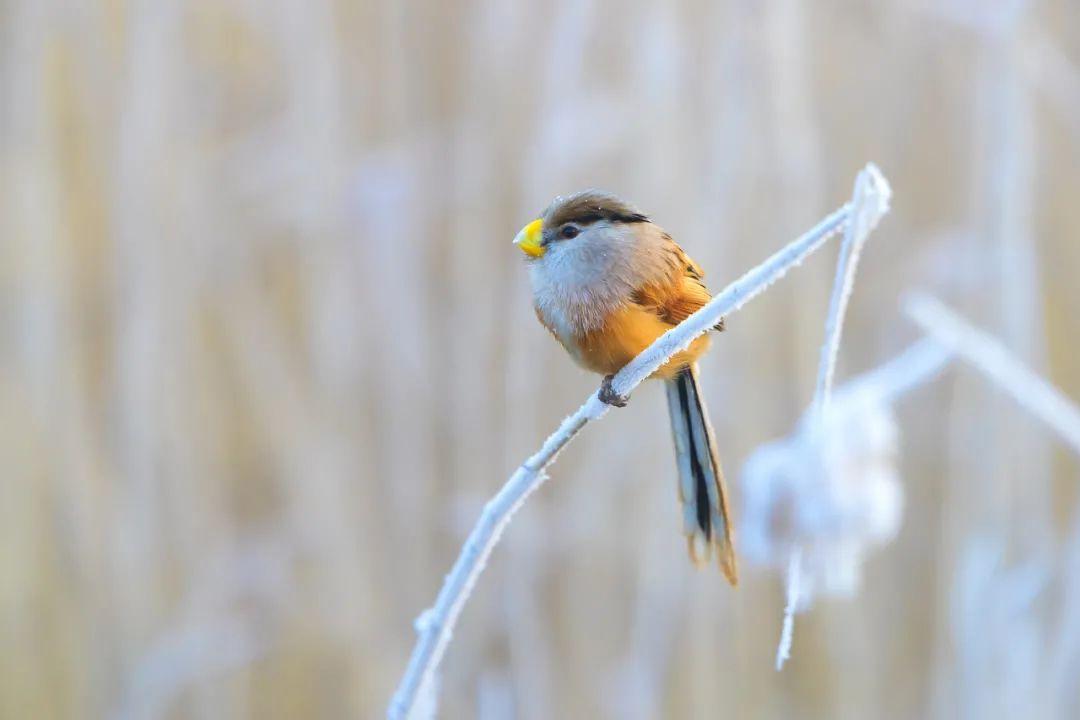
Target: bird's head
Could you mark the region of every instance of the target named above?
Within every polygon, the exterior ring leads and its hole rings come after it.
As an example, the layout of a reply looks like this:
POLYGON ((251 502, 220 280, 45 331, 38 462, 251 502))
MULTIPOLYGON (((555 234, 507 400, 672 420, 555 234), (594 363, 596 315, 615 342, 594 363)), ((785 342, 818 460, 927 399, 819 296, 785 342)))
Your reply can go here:
POLYGON ((514 242, 530 261, 536 261, 568 255, 588 255, 600 252, 623 236, 631 232, 634 225, 648 222, 648 218, 631 205, 613 195, 597 190, 586 190, 570 195, 556 198, 540 217, 527 224, 517 235, 514 242))

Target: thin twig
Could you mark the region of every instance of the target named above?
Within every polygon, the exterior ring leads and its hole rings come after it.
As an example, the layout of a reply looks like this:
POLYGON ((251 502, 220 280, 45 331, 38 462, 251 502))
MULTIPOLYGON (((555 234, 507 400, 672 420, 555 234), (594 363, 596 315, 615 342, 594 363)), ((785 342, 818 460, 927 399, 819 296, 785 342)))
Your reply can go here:
POLYGON ((882 404, 891 404, 900 396, 932 380, 954 357, 953 352, 933 339, 924 337, 911 345, 895 357, 849 381, 834 391, 838 406, 843 402, 843 397, 849 395, 872 396, 875 402, 882 404))
POLYGON ((998 340, 973 326, 936 298, 921 293, 910 296, 905 303, 905 313, 917 324, 937 341, 954 352, 1011 395, 1019 404, 1052 429, 1076 452, 1080 455, 1080 408, 1058 389, 1023 364, 998 340))
POLYGON ((890 194, 888 185, 875 166, 871 165, 866 170, 858 175, 853 192, 852 206, 859 209, 854 213, 853 221, 846 225, 844 239, 841 246, 825 329, 826 338, 821 350, 814 404, 819 415, 826 413, 831 400, 831 394, 846 310, 853 288, 855 274, 863 247, 870 233, 887 211, 890 194))
MULTIPOLYGON (((431 680, 448 645, 458 617, 491 553, 514 513, 546 478, 545 471, 561 450, 589 421, 603 416, 609 408, 594 393, 579 410, 564 420, 539 451, 526 461, 487 505, 465 543, 432 608, 424 612, 416 622, 418 640, 405 673, 388 709, 389 720, 406 720, 421 688, 431 680)), ((714 326, 720 319, 735 312, 819 248, 852 218, 858 226, 864 226, 868 207, 887 208, 889 185, 873 165, 869 165, 859 176, 867 178, 855 185, 866 189, 866 198, 874 201, 861 204, 861 209, 849 202, 829 215, 808 232, 735 281, 682 323, 664 334, 618 373, 610 384, 616 393, 626 396, 677 352, 714 326)))
POLYGON ((792 551, 789 559, 788 578, 786 593, 786 602, 781 637, 778 647, 776 658, 776 671, 781 670, 785 661, 790 658, 790 651, 792 643, 794 618, 800 593, 801 565, 801 549, 797 546, 792 551))
MULTIPOLYGON (((845 233, 837 263, 837 267, 825 329, 825 341, 821 350, 816 388, 811 411, 819 422, 829 409, 844 318, 853 287, 855 274, 863 246, 870 233, 888 210, 891 193, 888 183, 875 166, 871 164, 856 177, 851 204, 852 218, 845 228, 845 233)), ((785 608, 781 638, 777 649, 776 666, 779 671, 789 656, 793 632, 794 614, 798 606, 800 562, 793 553, 787 579, 787 591, 788 601, 785 608)))

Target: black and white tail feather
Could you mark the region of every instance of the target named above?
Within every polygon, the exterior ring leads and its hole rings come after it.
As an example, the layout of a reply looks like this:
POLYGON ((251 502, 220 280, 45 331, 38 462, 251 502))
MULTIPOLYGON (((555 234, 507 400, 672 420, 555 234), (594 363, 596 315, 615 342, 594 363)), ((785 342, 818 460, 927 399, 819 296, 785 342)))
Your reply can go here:
POLYGON ((665 381, 679 476, 679 494, 683 510, 684 531, 687 536, 689 553, 693 562, 698 565, 709 562, 714 552, 721 569, 732 585, 737 584, 737 572, 727 490, 720 464, 713 430, 699 388, 697 363, 685 367, 674 379, 665 381))

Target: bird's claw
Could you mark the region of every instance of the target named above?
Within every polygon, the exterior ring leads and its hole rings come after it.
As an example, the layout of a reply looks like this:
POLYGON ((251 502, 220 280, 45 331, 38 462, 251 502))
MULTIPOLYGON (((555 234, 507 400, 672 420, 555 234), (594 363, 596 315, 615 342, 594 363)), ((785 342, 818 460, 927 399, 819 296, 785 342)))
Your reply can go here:
POLYGON ((613 375, 608 375, 603 378, 598 394, 598 399, 606 404, 621 408, 628 404, 629 397, 621 395, 615 392, 612 386, 613 375))

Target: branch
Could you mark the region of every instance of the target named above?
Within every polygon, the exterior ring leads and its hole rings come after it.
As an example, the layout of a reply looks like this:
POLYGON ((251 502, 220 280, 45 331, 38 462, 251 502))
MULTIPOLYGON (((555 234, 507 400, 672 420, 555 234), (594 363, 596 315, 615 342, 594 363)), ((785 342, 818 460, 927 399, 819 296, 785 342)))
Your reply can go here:
POLYGON ((905 313, 917 324, 937 341, 965 360, 1010 394, 1023 407, 1055 431, 1076 453, 1080 456, 1080 409, 1064 393, 1032 371, 1013 355, 1000 341, 975 327, 934 297, 920 293, 910 296, 905 302, 905 313))
MULTIPOLYGON (((565 419, 560 426, 545 442, 539 451, 523 463, 485 508, 465 543, 433 606, 419 617, 415 624, 419 636, 405 673, 388 709, 389 720, 406 720, 422 687, 430 682, 449 643, 456 621, 491 553, 514 513, 546 478, 545 471, 561 451, 589 421, 602 417, 609 409, 594 393, 577 412, 565 419)), ((849 202, 831 214, 806 233, 731 284, 678 326, 668 331, 616 374, 610 386, 617 394, 626 396, 677 352, 689 346, 692 341, 710 329, 722 318, 735 312, 815 251, 854 217, 857 225, 863 216, 849 202)), ((868 165, 855 185, 865 187, 882 208, 887 207, 889 185, 873 165, 868 165)))
POLYGON ((793 621, 800 595, 800 581, 802 576, 801 565, 801 548, 797 546, 792 551, 789 559, 788 578, 786 592, 786 600, 781 638, 777 650, 775 665, 777 672, 782 669, 784 662, 789 659, 793 636, 793 621))
POLYGON ((858 209, 852 222, 847 224, 838 262, 826 325, 826 338, 822 347, 814 403, 819 413, 826 412, 831 401, 831 393, 846 310, 853 288, 855 274, 862 250, 869 235, 889 208, 890 190, 887 182, 875 166, 870 165, 856 179, 851 205, 858 209))
POLYGON ((932 380, 953 359, 953 353, 932 338, 921 338, 892 359, 846 383, 835 391, 835 395, 839 398, 848 394, 872 395, 877 403, 891 404, 899 397, 916 388, 932 380))
MULTIPOLYGON (((891 193, 888 183, 875 166, 871 164, 857 176, 851 201, 848 205, 851 209, 851 221, 846 224, 844 239, 841 247, 825 329, 825 341, 821 350, 817 383, 811 411, 815 422, 821 421, 830 408, 832 389, 844 318, 853 288, 855 273, 865 242, 882 217, 888 212, 891 193)), ((796 549, 789 564, 787 598, 781 635, 776 657, 776 667, 779 671, 789 656, 793 632, 794 615, 798 606, 801 566, 799 554, 796 549)))

